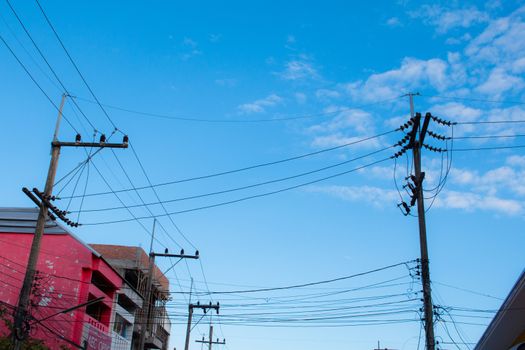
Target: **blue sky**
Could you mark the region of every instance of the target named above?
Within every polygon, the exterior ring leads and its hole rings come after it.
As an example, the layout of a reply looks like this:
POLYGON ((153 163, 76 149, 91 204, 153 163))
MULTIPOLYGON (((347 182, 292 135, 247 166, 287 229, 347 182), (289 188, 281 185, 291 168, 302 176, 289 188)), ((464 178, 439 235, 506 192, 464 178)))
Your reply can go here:
MULTIPOLYGON (((396 129, 409 118, 408 92, 417 92, 415 110, 459 122, 525 120, 525 8, 521 1, 461 2, 380 2, 355 4, 343 1, 305 2, 147 2, 68 2, 45 1, 41 3, 74 60, 114 123, 126 134, 153 184, 211 174, 314 152, 396 129), (122 108, 156 115, 125 112, 122 108)), ((417 219, 403 216, 397 207, 400 200, 393 180, 394 162, 389 160, 361 170, 274 195, 172 216, 172 220, 199 250, 210 290, 281 286, 345 276, 419 257, 417 219)), ((520 148, 449 153, 445 156, 424 150, 423 165, 429 190, 439 181, 441 167, 453 158, 446 184, 427 213, 431 274, 437 304, 475 309, 496 309, 502 301, 481 294, 504 298, 523 269, 523 233, 525 156, 520 148)), ((1 110, 4 131, 2 139, 2 206, 30 206, 20 187, 43 187, 56 112, 5 47, 0 50, 1 110)), ((416 349, 420 325, 417 321, 397 324, 330 328, 277 328, 222 324, 218 336, 227 338, 228 349, 305 349, 324 348, 372 349, 380 339, 382 345, 398 349, 416 349)), ((336 164, 390 146, 404 136, 399 132, 369 141, 293 161, 208 179, 157 187, 159 198, 166 200, 224 190, 287 177, 336 164)), ((113 128, 66 57, 35 3, 12 0, 12 4, 51 65, 97 130, 110 136, 113 128)), ((1 4, 0 34, 57 105, 62 91, 5 2, 1 4)), ((393 149, 307 176, 225 194, 165 204, 167 212, 176 212, 274 191, 342 172, 391 156, 393 149)), ((454 127, 454 141, 446 149, 521 146, 523 123, 460 124, 454 127), (459 137, 488 136, 511 136, 481 139, 459 137)), ((75 194, 90 193, 108 190, 93 166, 97 167, 115 190, 131 186, 111 151, 105 150, 93 158, 93 165, 82 173, 75 194)), ((87 242, 149 246, 149 234, 134 221, 108 225, 82 226, 74 231, 87 242)), ((121 206, 115 196, 93 196, 85 199, 79 222, 86 224, 131 218, 127 211, 89 212, 84 210, 121 206)), ((179 264, 168 274, 174 289, 188 292, 190 273, 199 292, 206 289, 199 263, 179 264)), ((161 216, 155 249, 193 250, 165 216, 161 216)), ((454 316, 466 343, 476 342, 485 328, 490 319, 454 316)), ((149 185, 131 149, 114 151, 135 186, 149 185)), ((64 176, 87 156, 81 150, 63 149, 57 178, 64 176)), ((322 291, 357 287, 400 276, 402 269, 382 275, 323 287, 322 291)), ((88 141, 94 131, 70 102, 63 113, 88 141)), ((448 320, 437 325, 436 333, 443 342, 462 341, 448 320)), ((224 295, 222 314, 239 312, 238 298, 224 295)), ((172 345, 183 348, 183 326, 173 325, 172 345)), ((405 158, 400 158, 395 177, 401 185, 407 172, 405 158)), ((409 284, 383 288, 368 296, 406 291, 409 284)), ((127 206, 142 203, 134 191, 120 195, 127 206)), ((59 139, 71 141, 76 133, 64 122, 59 139)), ((174 295, 173 313, 186 313, 181 296, 174 295)), ((261 300, 281 300, 287 293, 261 294, 261 300)), ((154 192, 139 191, 144 202, 157 202, 154 192)), ((142 207, 130 209, 137 217, 152 216, 142 207)), ((166 213, 158 204, 148 207, 156 216, 166 213)), ((433 130, 452 137, 452 129, 434 126, 433 130)), ((199 338, 206 331, 205 318, 194 334, 199 338)), ((300 289, 295 295, 318 292, 322 289, 300 289)), ((60 193, 65 196, 71 193, 76 179, 60 193)), ((80 199, 71 201, 70 210, 79 209, 80 199)), ((142 219, 143 225, 150 231, 153 219, 142 219)), ((445 148, 445 143, 432 140, 432 145, 445 148)), ((56 186, 59 192, 67 180, 56 186)), ((158 263, 168 269, 168 261, 158 263)))

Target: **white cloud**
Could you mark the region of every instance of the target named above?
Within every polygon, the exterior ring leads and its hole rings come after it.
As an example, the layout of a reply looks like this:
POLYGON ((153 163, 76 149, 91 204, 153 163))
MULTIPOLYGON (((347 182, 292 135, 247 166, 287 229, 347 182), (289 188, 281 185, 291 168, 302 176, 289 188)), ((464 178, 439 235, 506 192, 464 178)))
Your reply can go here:
POLYGON ((351 109, 344 107, 336 106, 332 106, 324 110, 327 113, 336 113, 336 116, 329 121, 310 127, 310 131, 319 132, 329 132, 347 130, 359 134, 367 134, 374 130, 373 116, 368 112, 358 109, 351 109))
POLYGON ((341 93, 335 90, 325 89, 318 89, 315 94, 317 98, 323 100, 336 99, 340 97, 341 95, 341 93))
POLYGON ((218 85, 228 87, 233 87, 237 85, 237 80, 232 78, 225 78, 223 79, 216 79, 215 82, 218 85))
POLYGON ((338 186, 335 185, 331 186, 312 186, 307 189, 311 191, 328 194, 339 198, 348 201, 371 204, 377 207, 382 207, 395 204, 399 197, 397 192, 398 191, 369 186, 338 186))
POLYGON ((506 159, 506 163, 512 166, 520 167, 521 168, 525 168, 525 156, 521 156, 513 155, 515 156, 511 156, 506 159))
POLYGON ((496 212, 501 214, 516 215, 523 212, 523 204, 522 202, 510 199, 505 199, 491 195, 484 195, 468 192, 447 191, 443 191, 437 198, 434 205, 437 208, 462 209, 471 212, 478 210, 483 210, 496 212))
POLYGON ((391 17, 386 21, 386 25, 390 27, 397 27, 402 26, 402 24, 399 18, 397 17, 391 17))
POLYGON ((454 185, 466 186, 480 192, 492 195, 499 193, 504 193, 510 197, 525 197, 525 157, 515 156, 511 156, 506 159, 506 165, 501 166, 493 169, 487 170, 484 174, 474 170, 453 168, 450 172, 450 182, 454 185))
POLYGON ((461 103, 455 102, 451 102, 446 104, 434 105, 431 109, 433 114, 441 117, 448 120, 470 122, 479 120, 483 114, 483 110, 467 106, 461 103))
POLYGON ((299 92, 293 93, 297 103, 302 104, 304 104, 307 100, 307 95, 305 93, 299 92))
POLYGON ((187 46, 194 48, 198 46, 197 41, 196 43, 193 39, 186 37, 183 39, 183 43, 186 47, 187 46))
POLYGON ((509 74, 503 69, 498 67, 493 69, 490 74, 486 81, 479 85, 476 90, 484 94, 499 98, 503 93, 511 90, 522 89, 524 85, 523 79, 509 74))
POLYGON ((408 13, 414 18, 421 18, 424 23, 435 27, 437 33, 443 34, 455 28, 468 28, 475 24, 486 22, 489 20, 488 14, 479 10, 474 6, 458 9, 448 9, 438 5, 423 5, 418 10, 408 13))
POLYGON ((458 37, 451 37, 446 39, 445 43, 449 45, 456 45, 461 44, 461 43, 470 41, 472 38, 471 34, 470 33, 466 33, 458 37))
POLYGON ((360 100, 375 101, 397 97, 406 92, 428 85, 440 91, 445 89, 450 82, 450 77, 447 76, 448 63, 440 59, 421 60, 413 58, 405 58, 399 68, 381 73, 370 75, 367 80, 351 82, 345 85, 346 91, 353 97, 360 100))
MULTIPOLYGON (((307 131, 313 135, 312 147, 330 147, 354 142, 373 134, 375 130, 373 115, 368 112, 358 109, 353 109, 340 106, 332 106, 325 109, 325 113, 334 113, 334 117, 328 121, 312 126, 307 131)), ((356 147, 365 148, 379 147, 380 143, 378 139, 373 139, 366 142, 357 144, 356 147)))
POLYGON ((282 79, 287 80, 293 80, 314 79, 319 76, 317 70, 313 67, 312 63, 305 60, 293 60, 286 63, 286 66, 284 71, 278 74, 282 79))
POLYGON ((525 5, 508 16, 491 21, 487 27, 482 33, 472 40, 466 48, 465 53, 475 61, 484 61, 495 64, 499 66, 505 66, 517 59, 524 57, 525 53, 525 40, 523 40, 523 34, 525 31, 525 24, 524 20, 525 10, 525 5))
POLYGON ((182 53, 180 57, 181 57, 182 60, 186 61, 190 59, 195 56, 201 55, 202 53, 203 52, 198 49, 198 43, 192 39, 187 37, 186 36, 183 40, 183 46, 185 47, 186 51, 187 52, 182 53))
POLYGON ((220 34, 210 34, 209 37, 209 41, 212 43, 217 43, 222 39, 222 35, 220 34))
POLYGON ((260 99, 250 103, 243 104, 238 106, 238 110, 242 113, 248 114, 255 113, 260 113, 264 112, 266 107, 271 107, 276 105, 282 102, 282 98, 275 94, 272 94, 263 99, 260 99))

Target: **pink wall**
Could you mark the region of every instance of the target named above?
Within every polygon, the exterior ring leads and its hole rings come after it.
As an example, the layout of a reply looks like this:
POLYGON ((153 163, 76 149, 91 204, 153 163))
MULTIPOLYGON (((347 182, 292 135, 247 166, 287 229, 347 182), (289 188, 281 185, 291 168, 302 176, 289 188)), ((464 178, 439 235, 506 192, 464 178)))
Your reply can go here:
MULTIPOLYGON (((34 317, 40 319, 64 309, 77 305, 87 300, 91 281, 92 271, 97 270, 117 289, 122 285, 122 279, 104 261, 97 257, 85 246, 68 234, 48 234, 43 237, 37 268, 39 272, 37 280, 33 293, 31 312, 34 317)), ((0 289, 0 300, 13 305, 17 304, 19 290, 22 283, 33 234, 11 233, 0 233, 0 289)), ((60 314, 42 323, 65 337, 80 344, 85 316, 84 308, 65 314, 60 314)), ((32 327, 37 331, 31 335, 36 338, 45 339, 47 344, 56 349, 64 342, 43 327, 32 327)), ((0 333, 6 333, 5 325, 0 325, 0 333)), ((114 298, 114 291, 109 293, 109 299, 114 298)))

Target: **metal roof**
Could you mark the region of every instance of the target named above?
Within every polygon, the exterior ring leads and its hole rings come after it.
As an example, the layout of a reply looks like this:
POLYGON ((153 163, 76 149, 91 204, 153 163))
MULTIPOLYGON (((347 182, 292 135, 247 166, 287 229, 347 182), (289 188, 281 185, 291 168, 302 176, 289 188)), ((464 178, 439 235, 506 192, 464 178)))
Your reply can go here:
MULTIPOLYGON (((39 211, 39 208, 24 208, 0 207, 0 233, 9 233, 34 234, 39 211)), ((44 235, 53 234, 64 234, 69 235, 84 246, 96 256, 100 257, 101 255, 72 232, 57 222, 53 221, 48 218, 44 227, 44 235)))
POLYGON ((511 291, 494 317, 475 347, 475 350, 509 349, 517 339, 525 330, 525 269, 521 274, 511 291))

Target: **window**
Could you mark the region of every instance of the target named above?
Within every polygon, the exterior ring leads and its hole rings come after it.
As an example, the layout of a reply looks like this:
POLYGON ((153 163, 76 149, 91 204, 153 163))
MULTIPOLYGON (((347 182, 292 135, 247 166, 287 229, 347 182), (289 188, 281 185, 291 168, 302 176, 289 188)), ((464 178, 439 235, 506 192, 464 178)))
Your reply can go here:
POLYGON ((123 317, 118 314, 116 314, 113 330, 114 330, 114 332, 118 334, 124 338, 126 338, 127 330, 127 329, 130 324, 130 323, 126 321, 123 317))

